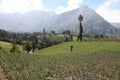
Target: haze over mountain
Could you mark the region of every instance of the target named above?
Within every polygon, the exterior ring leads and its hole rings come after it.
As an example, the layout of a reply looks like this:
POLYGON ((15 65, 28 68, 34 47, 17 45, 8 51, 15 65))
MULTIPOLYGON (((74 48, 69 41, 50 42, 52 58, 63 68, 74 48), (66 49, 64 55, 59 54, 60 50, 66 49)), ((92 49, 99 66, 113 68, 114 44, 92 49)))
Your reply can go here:
POLYGON ((29 32, 42 31, 44 27, 48 31, 55 30, 56 32, 60 32, 66 30, 70 30, 74 33, 78 33, 79 29, 79 24, 78 17, 80 14, 83 15, 84 18, 83 23, 84 31, 85 33, 98 34, 111 34, 111 30, 115 31, 116 28, 111 25, 110 23, 105 20, 92 9, 86 6, 82 6, 74 10, 60 14, 59 15, 53 12, 36 11, 26 13, 22 14, 18 13, 10 14, 0 14, 0 28, 3 29, 16 32, 29 32))
POLYGON ((120 29, 120 23, 111 23, 113 26, 120 29))
POLYGON ((0 14, 0 28, 7 30, 13 31, 16 32, 21 32, 19 31, 25 32, 29 32, 33 31, 32 32, 36 31, 40 31, 44 28, 49 28, 53 23, 54 18, 56 18, 56 14, 51 12, 36 11, 32 12, 31 12, 23 14, 18 13, 10 14, 0 14))

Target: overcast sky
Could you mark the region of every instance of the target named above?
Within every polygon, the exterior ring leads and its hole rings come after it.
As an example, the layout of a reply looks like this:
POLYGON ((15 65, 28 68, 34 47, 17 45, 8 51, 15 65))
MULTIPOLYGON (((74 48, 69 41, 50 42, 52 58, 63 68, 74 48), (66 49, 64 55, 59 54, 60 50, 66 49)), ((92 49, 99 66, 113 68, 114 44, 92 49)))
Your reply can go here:
POLYGON ((120 0, 0 0, 0 12, 3 13, 9 13, 20 12, 22 13, 30 11, 39 10, 50 11, 54 11, 59 14, 64 12, 69 11, 73 9, 75 9, 81 6, 82 5, 86 5, 91 8, 93 9, 105 19, 110 22, 120 22, 120 0))

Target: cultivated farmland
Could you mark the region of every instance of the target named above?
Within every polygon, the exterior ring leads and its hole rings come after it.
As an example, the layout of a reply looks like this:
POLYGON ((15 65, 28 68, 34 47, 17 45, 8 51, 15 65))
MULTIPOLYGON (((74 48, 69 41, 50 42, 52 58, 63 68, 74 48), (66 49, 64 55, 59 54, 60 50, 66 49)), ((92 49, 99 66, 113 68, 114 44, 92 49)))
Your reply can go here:
POLYGON ((15 53, 11 53, 5 52, 7 53, 0 52, 0 64, 6 79, 11 80, 120 80, 120 43, 118 42, 113 42, 105 41, 107 42, 101 41, 95 41, 91 42, 68 42, 57 45, 40 50, 33 52, 35 53, 29 54, 15 53), (70 51, 70 46, 73 45, 73 51, 70 51))

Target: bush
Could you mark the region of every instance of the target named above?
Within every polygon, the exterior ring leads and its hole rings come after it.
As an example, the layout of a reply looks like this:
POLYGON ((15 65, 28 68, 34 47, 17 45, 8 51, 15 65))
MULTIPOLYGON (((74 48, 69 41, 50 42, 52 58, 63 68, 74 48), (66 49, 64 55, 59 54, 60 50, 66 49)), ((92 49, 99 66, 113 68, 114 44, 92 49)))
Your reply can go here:
POLYGON ((0 47, 0 51, 2 49, 1 45, 0 47))
POLYGON ((32 42, 30 41, 25 41, 23 45, 23 49, 27 51, 28 54, 31 50, 32 48, 32 42))
POLYGON ((11 52, 19 52, 18 49, 17 45, 15 44, 14 43, 10 51, 11 52))

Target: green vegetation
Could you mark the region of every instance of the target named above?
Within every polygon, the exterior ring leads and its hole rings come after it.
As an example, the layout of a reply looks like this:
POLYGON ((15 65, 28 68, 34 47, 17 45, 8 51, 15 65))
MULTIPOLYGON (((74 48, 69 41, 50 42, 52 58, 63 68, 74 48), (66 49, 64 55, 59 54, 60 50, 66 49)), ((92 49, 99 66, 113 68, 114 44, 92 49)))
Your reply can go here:
POLYGON ((18 52, 22 52, 23 51, 23 47, 20 45, 14 45, 10 43, 6 42, 4 42, 0 41, 0 52, 8 53, 9 52, 15 47, 17 48, 18 52))
POLYGON ((84 80, 88 79, 95 80, 120 80, 120 44, 119 42, 99 41, 95 41, 91 42, 68 42, 57 45, 40 50, 35 52, 31 54, 13 53, 0 53, 0 64, 8 80, 41 80, 39 79, 46 80, 84 80), (73 49, 72 53, 70 50, 70 46, 73 45, 73 49))
POLYGON ((5 52, 9 52, 12 47, 12 44, 5 42, 1 42, 0 40, 0 49, 1 47, 0 51, 5 52))
POLYGON ((71 36, 73 36, 69 34, 72 32, 68 30, 64 31, 64 35, 62 34, 55 33, 55 31, 50 32, 52 33, 45 32, 45 27, 43 31, 44 32, 40 32, 26 33, 28 32, 24 33, 16 33, 7 31, 0 29, 0 41, 12 43, 13 45, 12 49, 10 49, 10 52, 18 52, 20 51, 16 49, 18 49, 17 46, 14 45, 21 45, 25 47, 23 47, 24 51, 25 51, 29 53, 30 52, 34 52, 35 49, 39 49, 39 50, 44 48, 49 47, 53 45, 55 45, 65 42, 72 41, 72 40, 71 36))
POLYGON ((24 41, 23 49, 27 51, 28 54, 32 48, 32 42, 28 41, 26 41, 25 43, 24 41))
POLYGON ((82 41, 83 29, 82 23, 83 19, 83 16, 81 15, 79 15, 80 26, 79 31, 79 37, 80 41, 82 41))

